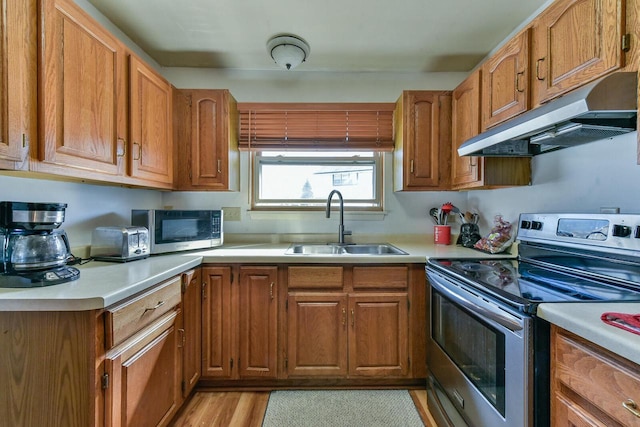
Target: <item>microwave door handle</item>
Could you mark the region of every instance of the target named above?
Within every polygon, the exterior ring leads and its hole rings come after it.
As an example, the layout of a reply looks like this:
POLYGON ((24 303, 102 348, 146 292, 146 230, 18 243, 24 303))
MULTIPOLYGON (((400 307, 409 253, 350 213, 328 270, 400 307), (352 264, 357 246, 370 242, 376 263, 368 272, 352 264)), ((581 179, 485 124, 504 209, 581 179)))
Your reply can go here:
POLYGON ((518 331, 523 329, 523 326, 511 319, 484 307, 478 305, 448 288, 448 287, 437 280, 433 280, 431 284, 433 287, 450 299, 462 306, 475 313, 477 313, 496 322, 512 331, 518 331))

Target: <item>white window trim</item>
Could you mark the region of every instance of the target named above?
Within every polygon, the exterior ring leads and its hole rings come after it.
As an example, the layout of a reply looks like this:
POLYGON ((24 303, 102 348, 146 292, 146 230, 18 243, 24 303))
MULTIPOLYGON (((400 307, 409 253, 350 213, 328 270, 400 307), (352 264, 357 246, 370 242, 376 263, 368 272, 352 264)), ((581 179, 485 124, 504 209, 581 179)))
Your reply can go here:
MULTIPOLYGON (((312 212, 325 211, 326 206, 321 199, 315 199, 316 201, 311 206, 289 206, 277 205, 280 202, 284 203, 285 200, 279 201, 277 200, 273 201, 276 205, 270 206, 261 203, 257 200, 259 175, 256 170, 258 168, 256 157, 260 152, 251 152, 249 158, 249 180, 250 184, 249 193, 249 201, 250 209, 247 211, 252 219, 265 218, 270 217, 272 220, 274 215, 280 215, 287 214, 287 218, 295 219, 300 218, 300 214, 312 212)), ((365 220, 368 218, 377 218, 373 220, 382 220, 386 214, 384 211, 385 191, 384 185, 385 167, 384 168, 385 160, 383 152, 374 152, 374 158, 377 174, 376 172, 375 183, 378 197, 374 199, 378 205, 376 206, 352 206, 346 198, 344 201, 344 208, 345 216, 349 217, 356 213, 365 220)), ((293 202, 305 203, 304 198, 293 202)), ((345 163, 353 162, 350 160, 346 160, 345 163)))

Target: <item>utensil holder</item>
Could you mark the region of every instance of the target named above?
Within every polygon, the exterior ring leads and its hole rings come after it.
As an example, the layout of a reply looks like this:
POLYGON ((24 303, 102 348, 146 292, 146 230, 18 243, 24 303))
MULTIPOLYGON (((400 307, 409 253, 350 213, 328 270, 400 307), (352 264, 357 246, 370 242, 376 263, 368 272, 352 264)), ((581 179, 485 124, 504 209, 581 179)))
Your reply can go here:
POLYGON ((447 245, 451 244, 451 225, 434 225, 434 243, 436 244, 447 245))

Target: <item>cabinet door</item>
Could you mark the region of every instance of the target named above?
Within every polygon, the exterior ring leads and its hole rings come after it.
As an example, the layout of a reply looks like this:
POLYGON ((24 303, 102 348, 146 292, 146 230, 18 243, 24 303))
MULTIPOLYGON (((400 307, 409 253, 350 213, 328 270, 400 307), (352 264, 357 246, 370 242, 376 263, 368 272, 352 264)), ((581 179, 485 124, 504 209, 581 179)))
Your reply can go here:
POLYGON ((480 133, 481 114, 480 109, 481 69, 478 69, 454 90, 452 96, 452 186, 455 188, 480 181, 482 174, 482 158, 471 156, 459 156, 457 150, 464 142, 480 133))
POLYGON ((38 104, 40 133, 37 161, 32 169, 74 176, 87 177, 94 173, 111 176, 120 175, 124 172, 124 143, 126 134, 125 75, 125 60, 123 47, 118 40, 94 21, 70 0, 40 1, 41 7, 40 16, 42 29, 40 58, 42 62, 39 72, 40 95, 38 104))
POLYGON ((536 19, 533 31, 533 61, 535 61, 534 92, 534 104, 538 105, 621 67, 624 57, 621 47, 622 32, 624 27, 624 0, 561 0, 554 3, 536 19))
POLYGON ((481 71, 480 68, 465 80, 453 91, 452 108, 452 187, 456 189, 479 188, 489 188, 520 185, 528 185, 531 180, 531 158, 458 156, 457 149, 466 141, 480 133, 481 71))
POLYGON ((107 405, 109 412, 106 425, 121 426, 150 426, 167 425, 177 410, 181 401, 179 384, 180 380, 178 344, 175 323, 177 311, 163 317, 127 341, 121 349, 117 349, 113 355, 107 355, 107 370, 111 379, 108 391, 107 405))
POLYGON ((35 134, 36 130, 36 96, 37 88, 36 63, 37 43, 36 0, 7 0, 0 5, 0 12, 2 16, 0 20, 0 84, 1 89, 0 94, 0 168, 19 169, 28 166, 27 158, 30 141, 36 142, 35 134))
POLYGON ((202 292, 201 269, 198 268, 182 274, 182 348, 182 391, 183 397, 187 397, 196 384, 201 375, 201 356, 202 348, 201 344, 202 322, 202 303, 201 298, 202 292))
POLYGON ((347 296, 343 293, 328 293, 290 293, 288 297, 288 317, 287 372, 290 377, 297 376, 326 376, 343 377, 347 375, 347 296))
POLYGON ((202 341, 202 375, 207 377, 226 378, 231 378, 233 364, 232 357, 232 316, 231 279, 231 267, 203 267, 202 272, 203 279, 202 310, 203 336, 202 341))
POLYGON ((402 169, 400 176, 397 171, 393 171, 397 182, 393 184, 395 190, 424 190, 447 189, 450 183, 450 165, 451 97, 449 93, 426 91, 408 91, 403 94, 402 108, 403 132, 402 138, 402 146, 394 156, 402 156, 401 165, 394 161, 394 167, 402 169))
POLYGON ((378 293, 363 295, 349 295, 349 376, 403 377, 408 374, 408 314, 407 293, 378 293))
POLYGON ((529 73, 528 69, 529 51, 529 31, 528 29, 513 38, 486 61, 482 67, 482 94, 483 130, 505 121, 529 109, 529 92, 528 85, 529 73))
POLYGON ((239 316, 240 320, 239 345, 239 377, 244 378, 249 377, 276 378, 277 369, 277 267, 273 266, 249 267, 242 266, 240 270, 239 291, 239 316))
POLYGON ((130 109, 130 143, 131 151, 130 156, 131 166, 130 173, 133 177, 161 183, 172 184, 173 177, 172 96, 172 90, 170 84, 134 55, 130 55, 129 59, 130 109))

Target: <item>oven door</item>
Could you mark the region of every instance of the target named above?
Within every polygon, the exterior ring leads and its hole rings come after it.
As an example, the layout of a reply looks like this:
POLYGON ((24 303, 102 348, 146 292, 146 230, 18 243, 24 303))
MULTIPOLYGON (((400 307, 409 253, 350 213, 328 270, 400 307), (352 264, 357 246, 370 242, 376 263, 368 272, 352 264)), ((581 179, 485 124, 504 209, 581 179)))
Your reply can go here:
POLYGON ((428 364, 432 377, 430 383, 435 384, 440 388, 441 393, 431 393, 430 399, 440 400, 435 407, 448 408, 449 414, 444 414, 446 419, 452 420, 461 415, 469 426, 531 426, 533 417, 533 402, 532 381, 533 375, 531 317, 499 304, 482 295, 471 287, 429 269, 427 273, 431 286, 430 298, 431 314, 431 327, 428 352, 428 364), (450 413, 454 407, 460 414, 450 413), (443 398, 448 398, 449 402, 442 402, 443 398))

